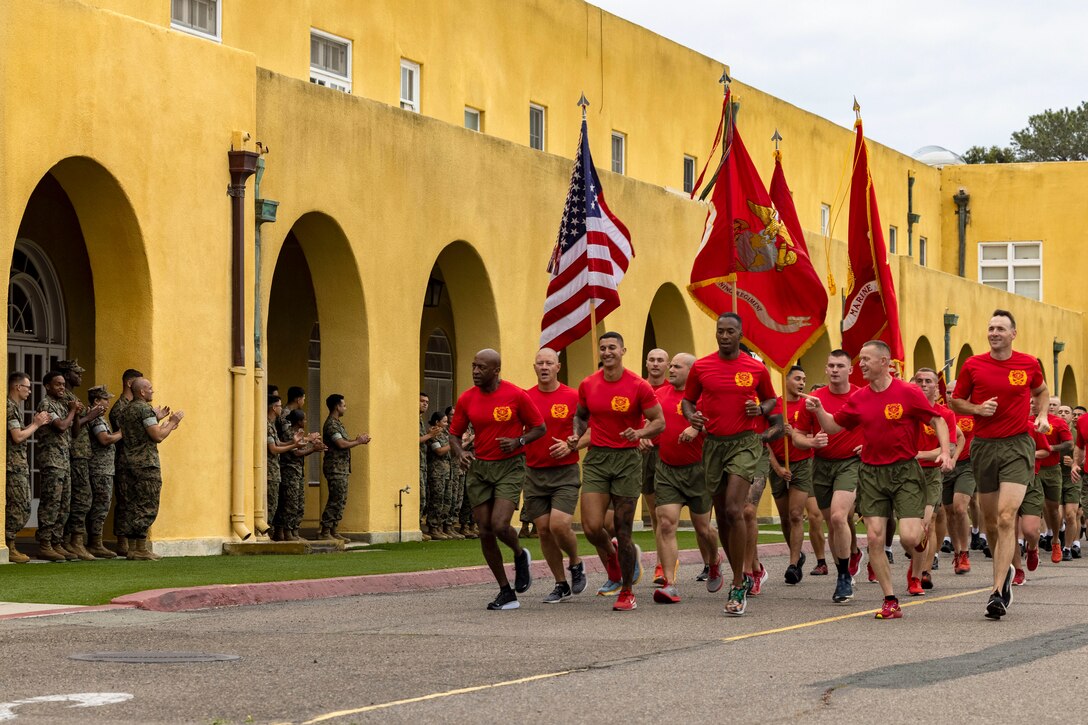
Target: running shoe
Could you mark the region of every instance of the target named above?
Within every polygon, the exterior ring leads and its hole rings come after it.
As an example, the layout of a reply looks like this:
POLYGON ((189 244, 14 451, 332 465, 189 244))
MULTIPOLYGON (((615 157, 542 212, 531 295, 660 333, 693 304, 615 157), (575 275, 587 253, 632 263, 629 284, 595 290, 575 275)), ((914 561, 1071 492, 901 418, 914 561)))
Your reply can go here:
POLYGON ((487 605, 487 610, 509 610, 518 609, 520 605, 515 592, 511 589, 501 589, 495 599, 487 605))
POLYGON ((722 560, 720 556, 717 562, 709 566, 709 573, 706 582, 706 587, 708 592, 713 593, 720 591, 724 583, 724 578, 722 572, 722 560))
POLYGON ((828 575, 829 573, 828 565, 824 562, 818 562, 816 566, 810 571, 810 576, 821 576, 828 575))
POLYGON ((1062 561, 1072 561, 1073 558, 1071 548, 1062 548, 1062 561))
POLYGON ((599 596, 613 596, 617 595, 622 587, 622 582, 607 579, 605 583, 598 589, 597 594, 599 596))
POLYGON ((748 593, 756 597, 762 593, 762 586, 769 576, 768 572, 761 562, 759 572, 754 572, 745 579, 751 579, 752 583, 748 593))
POLYGON ((1052 536, 1047 534, 1042 534, 1039 539, 1039 545, 1041 549, 1046 550, 1050 550, 1052 545, 1052 536))
POLYGON ((1071 549, 1071 554, 1073 559, 1081 559, 1081 549, 1079 541, 1074 543, 1071 549))
POLYGON ((1013 602, 1012 581, 1015 576, 1015 567, 1010 564, 1008 572, 1003 583, 1002 588, 1000 593, 1006 608, 1013 602))
POLYGON ((785 572, 784 577, 785 583, 792 585, 798 584, 802 578, 802 573, 800 568, 795 564, 789 564, 785 572))
POLYGON ((939 568, 939 556, 935 554, 933 561, 931 569, 934 570, 938 570, 939 568))
POLYGON ((923 571, 920 577, 921 587, 925 590, 929 590, 933 589, 933 583, 931 573, 927 571, 923 571))
POLYGON ((571 589, 573 594, 581 594, 585 589, 587 585, 584 562, 580 562, 567 568, 571 574, 571 589))
POLYGON ((832 599, 834 603, 845 603, 850 601, 853 597, 852 577, 848 574, 842 574, 837 576, 837 584, 832 599))
POLYGON ((530 567, 531 561, 531 554, 527 548, 523 548, 521 555, 515 557, 515 581, 514 588, 517 593, 523 593, 529 590, 532 583, 532 579, 530 567))
POLYGON ((1029 548, 1026 553, 1026 569, 1033 572, 1038 568, 1039 560, 1039 548, 1029 548))
POLYGON ((924 594, 919 577, 913 576, 913 562, 908 566, 908 570, 906 575, 907 579, 907 589, 909 594, 913 596, 918 596, 924 594))
POLYGON ((710 565, 705 564, 703 570, 696 576, 695 581, 698 582, 702 582, 706 581, 709 577, 710 571, 710 565))
POLYGON ((1016 569, 1012 584, 1014 586, 1023 586, 1026 580, 1026 576, 1024 570, 1020 569, 1016 569))
POLYGON ((902 612, 898 600, 893 598, 892 600, 885 599, 880 610, 875 615, 875 619, 895 619, 902 618, 902 612))
POLYGON ((950 554, 954 553, 953 545, 950 537, 945 537, 942 543, 940 550, 943 553, 950 554))
POLYGON ((755 579, 752 575, 748 573, 743 573, 743 585, 747 594, 751 594, 755 586, 755 579))
POLYGON ((984 616, 991 619, 998 620, 1007 613, 1007 608, 1001 595, 997 592, 993 592, 989 598, 984 616))
POLYGON ((807 560, 806 554, 802 551, 799 555, 798 563, 797 563, 799 575, 807 560))
POLYGON ((982 549, 983 541, 978 531, 976 531, 971 533, 970 550, 975 550, 977 551, 982 549))
POLYGON ((643 574, 643 568, 641 563, 642 553, 641 549, 637 544, 633 544, 635 551, 635 566, 632 578, 632 586, 637 585, 643 574))
POLYGON ((658 587, 662 587, 666 585, 667 582, 664 576, 662 564, 661 566, 660 562, 655 565, 653 584, 658 587))
POLYGON ((619 594, 616 601, 613 606, 613 611, 630 611, 636 609, 637 605, 633 592, 629 589, 624 589, 619 594))
POLYGON ((1021 556, 1024 556, 1026 551, 1026 542, 1023 540, 1019 540, 1018 543, 1021 556))
POLYGON ((722 613, 729 616, 742 616, 746 610, 747 590, 743 585, 739 587, 731 587, 725 607, 722 613))
POLYGON ((893 553, 891 549, 885 549, 885 552, 889 565, 894 565, 894 558, 893 553))
POLYGON ((961 575, 969 573, 971 569, 969 559, 969 555, 966 550, 955 555, 954 564, 954 571, 956 575, 961 575))
POLYGON ((551 593, 544 598, 541 602, 548 604, 555 604, 572 597, 572 591, 570 586, 565 582, 558 582, 555 586, 551 593))
POLYGON ((1062 550, 1060 542, 1056 541, 1052 544, 1051 551, 1051 559, 1052 563, 1059 563, 1063 560, 1062 550))
POLYGON ((984 539, 983 544, 983 549, 982 549, 984 556, 988 559, 992 559, 992 552, 987 542, 984 539))
POLYGON ((863 550, 859 549, 859 550, 851 554, 849 558, 849 564, 848 571, 852 577, 856 577, 860 570, 860 565, 863 560, 865 555, 863 550))
POLYGON ((681 599, 675 584, 666 583, 664 586, 656 589, 653 594, 653 599, 656 603, 663 604, 672 604, 679 603, 681 599))
POLYGON ((877 582, 877 577, 871 565, 872 564, 867 564, 867 572, 868 582, 871 583, 877 582))

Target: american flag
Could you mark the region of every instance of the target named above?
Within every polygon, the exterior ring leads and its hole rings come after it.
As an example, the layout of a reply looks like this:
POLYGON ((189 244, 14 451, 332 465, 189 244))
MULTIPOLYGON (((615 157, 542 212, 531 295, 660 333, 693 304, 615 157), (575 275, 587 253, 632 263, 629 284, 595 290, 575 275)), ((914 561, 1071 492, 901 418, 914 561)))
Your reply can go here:
POLYGON ((541 347, 550 347, 558 352, 590 331, 590 309, 594 304, 597 320, 602 319, 619 306, 618 284, 622 279, 634 254, 629 232, 622 222, 608 210, 597 173, 592 161, 587 136, 587 125, 583 118, 579 144, 558 237, 547 271, 551 274, 542 320, 541 347))

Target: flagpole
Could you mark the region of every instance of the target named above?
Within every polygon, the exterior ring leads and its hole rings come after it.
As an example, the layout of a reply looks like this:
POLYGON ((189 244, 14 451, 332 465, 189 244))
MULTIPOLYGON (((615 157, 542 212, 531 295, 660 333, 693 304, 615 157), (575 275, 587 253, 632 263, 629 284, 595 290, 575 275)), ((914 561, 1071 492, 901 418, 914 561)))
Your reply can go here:
MULTIPOLYGON (((789 418, 788 415, 788 406, 787 375, 785 371, 782 371, 782 385, 783 393, 782 397, 783 405, 783 423, 784 427, 788 425, 789 418)), ((784 469, 789 472, 789 455, 790 451, 789 444, 789 434, 787 431, 783 447, 784 453, 784 469)))
MULTIPOLYGON (((591 374, 597 370, 599 363, 598 348, 596 336, 597 325, 595 300, 590 298, 590 342, 592 354, 592 365, 591 374)), ((583 124, 587 119, 587 108, 589 103, 582 91, 577 104, 581 109, 583 124)))

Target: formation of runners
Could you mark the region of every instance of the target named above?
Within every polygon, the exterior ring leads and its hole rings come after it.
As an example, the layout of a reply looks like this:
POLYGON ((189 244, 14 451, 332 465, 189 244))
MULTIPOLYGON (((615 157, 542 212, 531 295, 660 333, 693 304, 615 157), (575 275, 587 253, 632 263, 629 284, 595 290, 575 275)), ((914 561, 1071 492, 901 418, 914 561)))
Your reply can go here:
POLYGON ((1039 546, 1048 547, 1053 563, 1080 557, 1081 485, 1088 415, 1076 420, 1076 444, 1072 432, 1074 410, 1050 397, 1038 359, 1012 349, 1017 327, 1012 312, 995 310, 988 327, 989 351, 966 360, 949 391, 937 371, 921 367, 908 382, 895 375, 888 345, 878 340, 864 344, 856 361, 865 386, 850 383, 854 360, 844 350, 831 351, 825 365, 826 384, 806 394, 806 371, 796 366, 787 373, 782 397, 775 394, 767 367, 742 346, 743 320, 736 313, 721 314, 716 324, 717 351, 704 357, 653 350, 647 354, 648 380, 625 368, 622 335, 609 331, 598 339, 599 369, 574 389, 559 382, 560 360, 555 351, 541 348, 534 361, 537 384, 525 390, 501 379, 501 356, 494 350, 479 351, 472 364, 473 386, 459 397, 449 429, 455 460, 467 470, 466 493, 479 527, 482 552, 501 589, 487 609, 515 609, 532 583, 531 558, 509 523, 523 492, 525 512, 540 532, 541 549, 556 583, 543 602, 556 604, 584 591, 588 582, 572 525, 579 502, 582 530, 603 564, 606 578, 596 594, 611 597, 618 612, 637 608, 633 586, 643 577, 641 552, 631 536, 639 496, 652 511, 657 553, 652 600, 667 606, 682 602, 676 532, 686 506, 705 567, 696 579, 714 593, 728 586, 722 613, 740 617, 769 577, 758 557, 756 507, 768 479, 790 553, 784 583, 797 586, 805 575, 805 520, 817 562, 809 575, 829 575, 825 550, 834 563, 833 603, 852 602, 865 552, 859 549, 855 523, 864 522, 869 579, 884 593, 878 620, 903 616, 891 571, 894 532, 907 559, 906 593, 917 597, 932 589, 940 551, 951 555, 955 576, 971 571, 970 551, 981 550, 993 563, 993 583, 983 614, 996 620, 1008 614, 1014 591, 1039 564, 1039 546), (510 586, 498 540, 514 551, 515 582, 510 586), (471 427, 476 437, 474 450, 463 450, 459 440, 471 427))

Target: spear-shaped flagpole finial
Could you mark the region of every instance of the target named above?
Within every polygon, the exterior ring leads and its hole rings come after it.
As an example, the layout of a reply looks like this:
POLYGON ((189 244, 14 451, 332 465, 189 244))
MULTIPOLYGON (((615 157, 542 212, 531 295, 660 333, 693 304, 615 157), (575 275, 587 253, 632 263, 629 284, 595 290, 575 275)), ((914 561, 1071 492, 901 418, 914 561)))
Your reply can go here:
POLYGON ((860 112, 861 108, 855 95, 854 97, 853 106, 853 111, 855 112, 857 121, 860 121, 860 112))
POLYGON ((585 120, 587 112, 586 110, 589 104, 590 105, 583 92, 582 92, 579 100, 576 104, 581 107, 582 111, 582 119, 585 120))
POLYGON ((783 138, 780 134, 777 128, 776 128, 773 135, 771 140, 775 142, 775 151, 779 151, 779 142, 783 140, 783 138))
POLYGON ((728 93, 729 86, 732 80, 728 73, 727 69, 724 66, 721 78, 717 81, 723 85, 723 95, 728 93))

